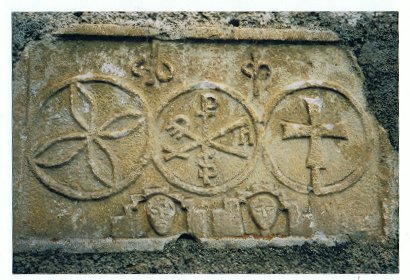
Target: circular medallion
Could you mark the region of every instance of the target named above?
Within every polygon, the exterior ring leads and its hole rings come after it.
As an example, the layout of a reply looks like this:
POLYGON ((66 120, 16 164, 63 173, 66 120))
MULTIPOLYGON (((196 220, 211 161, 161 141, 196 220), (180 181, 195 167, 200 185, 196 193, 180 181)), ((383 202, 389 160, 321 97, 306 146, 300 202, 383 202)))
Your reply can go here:
POLYGON ((158 115, 155 128, 156 132, 154 161, 169 182, 187 191, 202 195, 211 195, 226 191, 243 181, 251 171, 255 161, 256 152, 258 143, 255 116, 246 104, 245 100, 238 94, 211 83, 204 83, 194 87, 171 98, 161 110, 158 115))
POLYGON ((149 137, 148 112, 145 101, 129 87, 110 77, 97 75, 90 75, 90 77, 80 76, 72 78, 50 87, 40 94, 42 102, 35 116, 30 134, 30 140, 32 144, 31 154, 29 159, 34 172, 43 183, 52 189, 69 197, 80 199, 96 199, 106 197, 125 188, 139 176, 147 161, 148 141, 149 137))
POLYGON ((359 103, 355 101, 347 91, 335 85, 325 84, 316 85, 307 83, 299 88, 285 92, 274 99, 264 138, 265 158, 269 165, 274 176, 285 185, 298 192, 305 193, 312 191, 316 194, 320 195, 342 191, 357 182, 364 172, 368 164, 372 147, 371 124, 366 114, 359 103))

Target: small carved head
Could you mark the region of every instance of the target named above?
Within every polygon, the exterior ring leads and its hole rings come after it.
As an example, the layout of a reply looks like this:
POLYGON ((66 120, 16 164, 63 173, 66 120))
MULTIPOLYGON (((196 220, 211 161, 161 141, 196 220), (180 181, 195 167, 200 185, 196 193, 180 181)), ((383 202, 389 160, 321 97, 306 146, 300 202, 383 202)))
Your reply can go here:
POLYGON ((280 203, 277 198, 270 194, 265 193, 261 193, 253 196, 249 199, 249 206, 250 212, 254 221, 261 229, 266 230, 270 229, 275 223, 280 209, 280 203))
POLYGON ((172 199, 162 194, 158 194, 153 196, 148 200, 146 204, 146 208, 148 220, 155 232, 160 235, 166 235, 171 229, 175 216, 176 212, 176 208, 175 204, 172 199))

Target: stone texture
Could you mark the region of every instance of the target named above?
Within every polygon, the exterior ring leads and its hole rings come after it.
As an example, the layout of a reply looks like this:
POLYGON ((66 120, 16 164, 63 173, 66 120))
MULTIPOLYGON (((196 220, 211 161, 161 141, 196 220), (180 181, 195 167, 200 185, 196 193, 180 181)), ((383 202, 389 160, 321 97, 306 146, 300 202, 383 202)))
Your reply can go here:
POLYGON ((14 71, 14 141, 17 145, 14 151, 14 246, 16 251, 55 249, 77 252, 89 252, 160 249, 181 234, 190 234, 211 247, 232 247, 286 246, 308 241, 334 245, 354 237, 364 242, 390 242, 397 228, 396 213, 397 194, 394 172, 395 159, 385 133, 367 110, 363 75, 353 55, 341 45, 336 35, 327 31, 294 28, 288 29, 252 29, 231 27, 176 29, 83 25, 63 29, 26 49, 14 71), (153 39, 140 41, 140 37, 153 39))

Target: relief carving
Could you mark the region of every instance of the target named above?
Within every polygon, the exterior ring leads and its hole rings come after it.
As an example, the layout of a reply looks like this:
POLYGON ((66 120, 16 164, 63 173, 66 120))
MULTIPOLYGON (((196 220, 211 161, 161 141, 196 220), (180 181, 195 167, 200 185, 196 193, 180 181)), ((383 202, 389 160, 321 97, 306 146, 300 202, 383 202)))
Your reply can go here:
POLYGON ((239 200, 234 198, 225 198, 223 202, 223 208, 214 209, 212 213, 213 215, 213 232, 215 236, 220 237, 228 237, 241 236, 244 234, 243 223, 240 209, 239 200))
POLYGON ((282 194, 279 192, 277 187, 264 183, 261 184, 257 183, 252 185, 248 190, 240 192, 239 195, 242 207, 242 215, 246 234, 266 237, 273 236, 289 236, 289 214, 295 216, 299 211, 295 206, 298 204, 294 201, 287 199, 286 202, 282 194))
POLYGON ((145 80, 145 86, 153 86, 159 82, 164 83, 171 81, 173 79, 174 69, 171 63, 167 60, 159 57, 159 51, 158 40, 152 40, 151 45, 151 50, 149 58, 143 55, 135 60, 131 67, 131 71, 135 77, 143 77, 145 80))
MULTIPOLYGON (((112 194, 126 187, 136 178, 147 161, 147 154, 143 149, 137 148, 132 154, 133 158, 129 156, 121 157, 121 153, 117 152, 119 147, 127 147, 133 143, 139 143, 142 147, 147 146, 148 135, 147 112, 142 99, 130 90, 118 85, 112 78, 94 75, 94 78, 73 78, 49 89, 51 94, 41 107, 36 121, 47 121, 46 131, 33 131, 34 143, 30 160, 33 169, 40 180, 53 189, 70 197, 82 199, 101 198, 112 194), (85 183, 70 177, 70 172, 78 168, 91 171, 92 176, 88 176, 85 183), (111 102, 113 94, 118 100, 118 108, 108 113, 106 109, 102 107, 104 101, 111 102), (65 131, 59 127, 58 123, 65 112, 67 119, 71 118, 65 131), (124 158, 131 167, 126 174, 122 167, 124 158), (53 106, 60 107, 60 112, 54 110, 53 106), (58 173, 60 177, 55 177, 52 173, 58 173)), ((115 107, 114 101, 111 106, 115 107)))
POLYGON ((182 197, 177 194, 169 193, 169 189, 165 187, 150 187, 145 189, 143 194, 134 195, 130 196, 133 203, 124 207, 125 215, 121 216, 116 216, 112 218, 113 232, 113 236, 131 238, 136 236, 135 232, 139 232, 139 237, 151 237, 155 236, 164 237, 179 234, 187 233, 186 211, 186 207, 183 203, 182 197), (138 223, 132 223, 129 221, 138 221, 138 223))
POLYGON ((176 214, 176 207, 172 199, 162 194, 156 194, 148 199, 146 205, 146 211, 149 223, 156 233, 161 236, 165 235, 170 232, 171 228, 172 228, 174 219, 176 214))
POLYGON ((136 195, 131 195, 131 199, 132 203, 128 204, 123 207, 125 215, 112 217, 112 231, 111 235, 115 238, 142 238, 147 236, 146 231, 144 224, 146 217, 142 216, 139 211, 140 201, 143 199, 142 196, 136 195))
POLYGON ((326 168, 323 161, 322 140, 324 138, 347 140, 346 134, 344 131, 343 124, 339 122, 334 124, 332 123, 320 123, 321 119, 321 112, 324 105, 323 100, 319 97, 310 98, 306 97, 302 97, 305 103, 308 114, 308 125, 284 121, 282 124, 283 134, 282 139, 285 140, 299 138, 309 138, 309 151, 306 162, 306 167, 311 170, 311 186, 318 193, 324 187, 321 178, 321 170, 325 170, 326 168))
POLYGON ((251 52, 251 60, 244 63, 241 68, 242 73, 247 77, 251 79, 252 83, 252 89, 254 98, 258 96, 265 91, 266 84, 272 73, 271 65, 267 62, 258 60, 255 52, 251 52))
POLYGON ((310 83, 306 83, 298 88, 289 90, 275 98, 272 112, 265 135, 265 139, 272 139, 265 147, 265 154, 274 176, 285 185, 298 192, 305 193, 311 192, 320 195, 341 191, 355 183, 365 171, 372 143, 371 134, 371 125, 365 113, 359 104, 352 98, 350 94, 339 86, 320 82, 317 86, 310 83))
POLYGON ((187 208, 189 209, 187 215, 188 221, 189 233, 198 238, 208 238, 213 235, 212 230, 211 215, 207 209, 196 206, 195 201, 191 201, 191 206, 187 208))
POLYGON ((257 226, 261 229, 262 235, 267 235, 272 227, 275 223, 277 219, 278 213, 280 209, 280 204, 277 198, 269 194, 263 193, 255 194, 253 197, 249 198, 248 204, 250 213, 253 219, 257 226))
POLYGON ((19 108, 28 107, 26 116, 15 110, 18 118, 27 118, 27 135, 19 131, 17 143, 25 149, 16 157, 21 161, 16 170, 23 174, 14 188, 18 213, 16 232, 30 238, 89 238, 99 240, 113 239, 113 250, 138 246, 148 250, 186 233, 207 242, 227 242, 232 245, 249 238, 251 245, 272 242, 314 238, 314 233, 323 233, 327 236, 365 232, 379 237, 383 224, 380 200, 386 201, 385 187, 379 180, 379 138, 373 118, 366 112, 361 78, 353 68, 354 60, 336 45, 337 39, 333 33, 284 30, 225 29, 201 28, 182 32, 189 40, 178 42, 183 36, 168 40, 156 31, 112 26, 102 33, 105 27, 88 26, 82 33, 75 28, 70 30, 83 36, 98 35, 99 43, 108 45, 97 52, 93 41, 84 40, 78 50, 60 38, 61 55, 55 55, 54 41, 32 50, 36 56, 32 63, 27 94, 19 108), (99 69, 108 60, 124 74, 121 78, 99 74, 99 69), (118 36, 135 36, 144 40, 103 40, 114 33, 118 36), (46 54, 53 54, 52 60, 37 65, 35 60, 46 54), (65 73, 86 73, 56 82, 65 73), (82 223, 78 223, 73 209, 80 209, 82 223), (126 59, 112 55, 126 52, 130 54, 126 59), (178 61, 178 78, 174 71, 178 61))
POLYGON ((245 179, 247 174, 251 169, 255 158, 257 142, 257 134, 254 115, 250 109, 246 107, 242 100, 213 84, 205 83, 187 91, 179 94, 172 98, 161 111, 157 120, 157 138, 154 160, 169 182, 178 186, 185 190, 199 194, 209 195, 224 191, 245 179), (231 164, 238 167, 220 169, 223 159, 229 160, 231 164))

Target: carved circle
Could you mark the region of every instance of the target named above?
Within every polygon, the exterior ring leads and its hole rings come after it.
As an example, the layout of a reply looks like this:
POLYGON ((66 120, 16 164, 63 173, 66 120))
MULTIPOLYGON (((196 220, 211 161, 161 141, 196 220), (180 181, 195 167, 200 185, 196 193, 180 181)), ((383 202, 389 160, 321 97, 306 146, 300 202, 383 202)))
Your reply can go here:
POLYGON ((117 78, 110 77, 105 75, 91 74, 70 78, 59 83, 48 86, 39 96, 40 104, 34 115, 30 138, 32 148, 29 157, 30 166, 38 179, 52 190, 69 197, 77 199, 100 199, 121 191, 138 178, 149 159, 150 114, 145 100, 128 85, 117 78))
POLYGON ((329 82, 307 82, 296 87, 285 91, 275 97, 270 104, 270 112, 264 137, 264 161, 271 169, 272 174, 282 183, 295 191, 302 193, 308 193, 311 189, 317 195, 323 195, 342 191, 356 183, 362 176, 369 164, 373 144, 371 121, 359 102, 354 99, 351 93, 340 86, 329 82), (331 131, 336 124, 336 120, 341 120, 337 125, 344 128, 343 133, 334 135, 330 132, 326 137, 320 138, 319 146, 323 146, 319 157, 311 142, 311 136, 306 136, 300 130, 292 136, 288 129, 285 136, 285 127, 289 124, 298 130, 303 126, 320 127, 320 123, 312 125, 312 121, 304 98, 313 102, 323 102, 323 111, 320 115, 320 120, 331 131), (313 181, 312 166, 321 166, 319 173, 320 184, 313 181))
POLYGON ((203 82, 185 91, 177 93, 166 102, 159 111, 156 119, 155 132, 154 161, 159 170, 170 183, 186 191, 201 195, 214 195, 226 191, 242 182, 252 170, 255 163, 256 153, 258 145, 258 136, 255 113, 251 110, 244 98, 239 94, 223 86, 207 82, 203 82))

